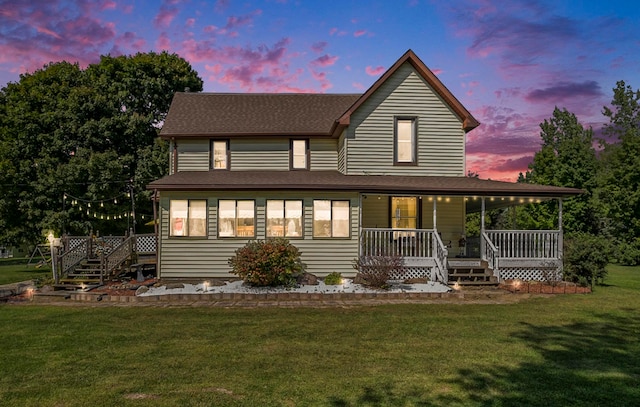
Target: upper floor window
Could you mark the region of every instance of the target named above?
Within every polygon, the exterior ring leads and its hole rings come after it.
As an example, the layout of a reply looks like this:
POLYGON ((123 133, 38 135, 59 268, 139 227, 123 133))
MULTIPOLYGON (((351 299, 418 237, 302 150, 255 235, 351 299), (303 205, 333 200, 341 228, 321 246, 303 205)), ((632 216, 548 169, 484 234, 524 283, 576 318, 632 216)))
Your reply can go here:
POLYGON ((252 200, 219 200, 219 210, 218 233, 220 237, 255 237, 255 202, 252 200))
POLYGON ((417 162, 417 119, 413 117, 395 117, 394 142, 395 146, 394 157, 394 163, 400 165, 415 165, 417 162))
POLYGON ((309 159, 308 140, 302 140, 291 140, 290 155, 290 165, 291 169, 309 169, 309 159))
POLYGON ((350 237, 350 210, 349 201, 314 200, 313 205, 313 237, 350 237))
POLYGON ((303 237, 303 200, 267 200, 266 237, 303 237))
POLYGON ((206 237, 207 233, 206 227, 207 223, 207 200, 170 200, 170 236, 199 237, 206 237))
POLYGON ((211 143, 211 168, 215 170, 218 169, 229 169, 229 144, 228 140, 213 140, 211 143))

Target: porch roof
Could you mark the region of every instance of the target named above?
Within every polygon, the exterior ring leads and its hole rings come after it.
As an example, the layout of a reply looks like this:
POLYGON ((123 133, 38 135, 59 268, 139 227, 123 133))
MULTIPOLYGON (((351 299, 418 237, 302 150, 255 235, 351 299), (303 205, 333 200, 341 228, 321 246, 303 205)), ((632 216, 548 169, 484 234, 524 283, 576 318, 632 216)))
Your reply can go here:
POLYGON ((336 171, 186 171, 173 174, 152 182, 148 185, 148 189, 156 189, 162 191, 211 191, 215 190, 236 191, 275 190, 292 191, 301 190, 352 191, 363 193, 396 194, 446 195, 455 196, 512 196, 555 197, 567 197, 582 194, 583 190, 571 188, 497 181, 466 177, 434 176, 360 175, 346 175, 336 171))

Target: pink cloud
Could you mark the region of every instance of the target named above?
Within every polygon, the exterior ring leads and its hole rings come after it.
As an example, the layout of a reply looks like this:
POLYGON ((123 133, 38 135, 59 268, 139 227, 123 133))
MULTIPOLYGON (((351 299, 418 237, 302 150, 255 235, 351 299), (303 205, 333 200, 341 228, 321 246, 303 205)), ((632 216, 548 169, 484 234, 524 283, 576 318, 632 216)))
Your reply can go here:
POLYGON ((375 68, 371 67, 372 66, 367 66, 365 69, 365 71, 368 75, 373 76, 378 76, 382 74, 385 70, 386 69, 382 66, 379 66, 375 68))
POLYGON ((310 62, 310 65, 318 67, 324 67, 334 65, 337 60, 339 59, 338 56, 331 56, 327 54, 325 54, 315 59, 310 62))
POLYGON ((329 32, 329 35, 334 36, 334 35, 338 36, 342 36, 347 35, 347 32, 343 30, 338 30, 340 29, 333 27, 335 28, 331 28, 329 32))
POLYGON ((364 90, 364 85, 362 83, 358 82, 353 82, 352 85, 353 88, 360 90, 364 90))
POLYGON ((355 36, 353 37, 360 37, 368 33, 367 32, 366 30, 358 30, 356 31, 355 31, 353 35, 355 36))
POLYGON ((108 0, 106 1, 104 1, 102 5, 100 7, 101 10, 111 10, 116 9, 117 5, 116 1, 108 0))
POLYGON ((322 41, 312 44, 311 47, 312 51, 313 51, 317 53, 323 52, 324 50, 328 44, 326 41, 322 41))
POLYGON ((188 18, 185 23, 186 26, 189 27, 193 27, 195 23, 195 18, 188 18))
POLYGON ((432 69, 433 74, 437 76, 438 75, 442 74, 444 71, 441 69, 435 68, 437 69, 432 69))
POLYGON ((155 47, 160 50, 171 50, 171 41, 167 34, 168 33, 162 32, 158 38, 156 42, 156 43, 155 47))
POLYGON ((171 24, 175 17, 179 14, 179 10, 175 7, 168 6, 166 3, 161 5, 158 14, 154 17, 153 24, 158 28, 168 28, 171 24))
POLYGON ((242 26, 249 25, 253 24, 253 16, 257 16, 262 14, 262 10, 258 9, 251 13, 241 16, 231 16, 227 18, 227 23, 224 29, 230 30, 235 29, 242 26))
POLYGON ((111 7, 109 2, 98 3, 97 8, 91 7, 84 3, 75 8, 62 7, 56 2, 44 2, 37 7, 28 2, 15 1, 10 5, 6 3, 0 12, 0 62, 18 66, 21 72, 27 72, 42 68, 45 63, 65 60, 78 63, 83 67, 98 60, 102 50, 110 48, 116 36, 115 27, 112 22, 100 20, 93 15, 94 10, 98 11, 102 6, 111 7))

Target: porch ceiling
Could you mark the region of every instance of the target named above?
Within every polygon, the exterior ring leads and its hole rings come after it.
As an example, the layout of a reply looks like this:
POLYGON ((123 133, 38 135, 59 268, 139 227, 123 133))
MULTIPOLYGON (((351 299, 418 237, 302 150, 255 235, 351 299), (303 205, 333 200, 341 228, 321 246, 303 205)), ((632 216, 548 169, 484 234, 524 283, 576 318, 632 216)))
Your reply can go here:
POLYGON ((494 201, 485 200, 496 204, 504 202, 512 197, 530 197, 547 198, 575 196, 584 192, 578 189, 570 188, 496 181, 467 177, 425 176, 367 175, 346 175, 336 171, 187 171, 176 173, 150 183, 146 188, 164 191, 208 191, 219 190, 236 191, 259 190, 286 190, 290 191, 301 190, 350 191, 364 193, 433 195, 494 197, 494 201))

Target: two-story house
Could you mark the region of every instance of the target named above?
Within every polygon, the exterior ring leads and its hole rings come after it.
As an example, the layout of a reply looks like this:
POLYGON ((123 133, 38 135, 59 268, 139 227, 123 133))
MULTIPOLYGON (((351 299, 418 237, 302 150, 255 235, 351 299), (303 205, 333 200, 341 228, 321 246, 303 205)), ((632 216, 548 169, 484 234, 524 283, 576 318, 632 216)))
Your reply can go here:
MULTIPOLYGON (((575 189, 502 182, 467 177, 465 165, 465 135, 480 124, 412 51, 408 51, 363 94, 289 94, 176 93, 160 135, 170 143, 170 175, 149 184, 159 200, 159 239, 158 270, 160 278, 201 278, 230 277, 228 259, 249 240, 283 236, 300 249, 309 272, 322 276, 334 271, 353 277, 353 260, 361 255, 403 255, 409 275, 425 275, 446 283, 453 258, 469 256, 465 242, 465 214, 517 203, 564 198, 581 192, 575 189)), ((537 278, 540 265, 559 264, 562 252, 562 229, 550 231, 485 231, 482 223, 480 251, 476 254, 497 277, 537 278)))

